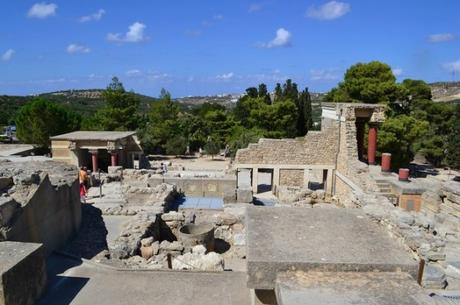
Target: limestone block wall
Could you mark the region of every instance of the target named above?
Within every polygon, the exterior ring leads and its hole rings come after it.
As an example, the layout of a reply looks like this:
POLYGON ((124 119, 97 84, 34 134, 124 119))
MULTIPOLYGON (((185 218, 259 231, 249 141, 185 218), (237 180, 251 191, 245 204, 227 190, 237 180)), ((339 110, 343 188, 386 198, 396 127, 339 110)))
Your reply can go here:
POLYGON ((162 183, 168 183, 176 186, 178 191, 188 196, 207 197, 225 197, 230 194, 236 194, 236 177, 218 178, 195 178, 189 177, 185 178, 177 177, 171 177, 153 176, 147 179, 147 183, 151 186, 158 185, 162 183))
POLYGON ((260 139, 258 143, 249 145, 248 148, 238 150, 235 158, 235 162, 241 164, 269 164, 273 165, 280 164, 285 164, 290 165, 294 164, 311 165, 333 165, 335 162, 335 157, 337 150, 337 138, 338 134, 336 126, 332 126, 321 131, 310 131, 304 138, 292 139, 260 139))
POLYGON ((40 174, 40 181, 37 187, 29 187, 29 194, 20 201, 21 205, 14 218, 10 222, 7 226, 0 228, 0 240, 19 241, 24 242, 43 243, 45 248, 46 254, 63 246, 69 238, 75 235, 79 231, 81 220, 81 207, 79 191, 79 183, 77 175, 75 170, 75 178, 71 181, 56 185, 51 183, 48 175, 44 173, 40 174))
POLYGON ((304 170, 300 169, 280 169, 280 186, 295 186, 302 187, 304 184, 304 170))

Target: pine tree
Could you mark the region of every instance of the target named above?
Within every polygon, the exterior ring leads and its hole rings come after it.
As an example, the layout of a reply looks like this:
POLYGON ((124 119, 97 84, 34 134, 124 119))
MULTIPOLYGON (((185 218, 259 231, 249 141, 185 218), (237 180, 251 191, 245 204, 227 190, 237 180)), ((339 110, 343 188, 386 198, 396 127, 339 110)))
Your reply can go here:
POLYGON ((280 83, 277 83, 275 87, 274 98, 274 102, 276 102, 282 99, 283 91, 282 93, 282 88, 280 83))
POLYGON ((451 132, 448 138, 446 159, 447 163, 451 168, 460 169, 460 104, 456 105, 455 115, 452 126, 451 132))

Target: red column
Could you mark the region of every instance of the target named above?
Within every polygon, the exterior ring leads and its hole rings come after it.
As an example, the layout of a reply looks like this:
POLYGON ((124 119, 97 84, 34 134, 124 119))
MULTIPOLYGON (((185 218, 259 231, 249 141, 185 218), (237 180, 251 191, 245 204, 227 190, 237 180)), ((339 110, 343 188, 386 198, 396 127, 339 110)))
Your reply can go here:
POLYGON ((391 168, 391 153, 382 153, 381 167, 381 171, 384 172, 390 172, 391 168))
POLYGON ((377 143, 377 127, 375 126, 369 126, 368 139, 368 153, 367 155, 369 164, 375 164, 376 149, 377 143))
POLYGON ((93 151, 90 151, 90 152, 92 155, 92 167, 93 173, 96 173, 98 170, 98 155, 97 150, 93 151))
POLYGON ((118 152, 116 151, 112 151, 111 154, 111 166, 117 166, 118 156, 118 152))

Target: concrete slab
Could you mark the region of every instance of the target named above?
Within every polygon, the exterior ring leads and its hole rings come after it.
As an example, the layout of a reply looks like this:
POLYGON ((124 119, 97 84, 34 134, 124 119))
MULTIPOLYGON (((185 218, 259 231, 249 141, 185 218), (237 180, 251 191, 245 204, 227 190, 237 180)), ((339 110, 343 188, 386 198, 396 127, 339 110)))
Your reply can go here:
POLYGON ((282 274, 278 277, 276 291, 278 305, 366 305, 370 304, 375 305, 420 305, 437 304, 407 273, 377 272, 325 272, 310 272, 306 273, 298 272, 282 274))
POLYGON ((51 279, 47 292, 37 305, 86 305, 90 304, 105 305, 125 305, 130 304, 143 305, 156 304, 179 305, 250 305, 250 291, 245 286, 245 273, 239 272, 217 272, 213 273, 199 272, 159 271, 121 271, 103 268, 83 262, 75 261, 61 257, 53 256, 49 262, 50 272, 56 276, 49 275, 51 279))
POLYGON ((248 287, 256 289, 273 289, 275 285, 275 280, 278 273, 290 270, 313 271, 385 271, 389 272, 400 271, 408 272, 415 277, 417 270, 417 263, 383 228, 372 222, 358 209, 315 209, 280 207, 267 208, 263 207, 248 207, 246 219, 247 237, 248 287))

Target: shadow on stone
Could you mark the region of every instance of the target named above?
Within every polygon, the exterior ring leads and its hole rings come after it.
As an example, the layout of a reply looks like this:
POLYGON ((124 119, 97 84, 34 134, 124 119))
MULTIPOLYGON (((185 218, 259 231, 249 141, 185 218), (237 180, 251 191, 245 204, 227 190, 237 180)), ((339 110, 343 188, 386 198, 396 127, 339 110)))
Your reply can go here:
POLYGON ((88 204, 82 204, 82 220, 79 232, 73 240, 64 247, 63 251, 69 254, 87 259, 91 259, 92 258, 101 252, 108 249, 106 237, 108 233, 103 219, 101 210, 88 204))

